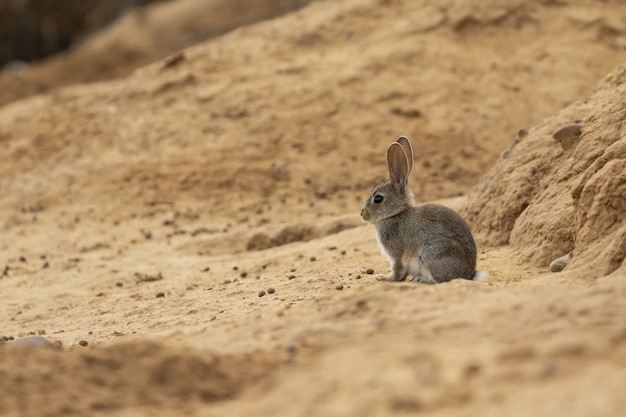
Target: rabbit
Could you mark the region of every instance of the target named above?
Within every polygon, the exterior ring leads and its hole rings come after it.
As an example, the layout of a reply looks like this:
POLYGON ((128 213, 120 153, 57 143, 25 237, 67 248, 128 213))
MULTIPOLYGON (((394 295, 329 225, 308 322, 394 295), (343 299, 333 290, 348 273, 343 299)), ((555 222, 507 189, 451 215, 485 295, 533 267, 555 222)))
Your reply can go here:
POLYGON ((413 167, 413 154, 411 145, 407 137, 403 136, 390 145, 387 151, 387 162, 390 176, 390 180, 376 186, 361 209, 361 216, 364 222, 375 224, 378 243, 383 253, 390 261, 391 275, 377 275, 380 281, 404 281, 409 274, 413 282, 433 284, 449 281, 456 278, 462 278, 470 280, 482 280, 485 273, 476 271, 476 245, 468 225, 462 217, 450 208, 437 204, 416 205, 411 191, 408 187, 408 179, 413 167))

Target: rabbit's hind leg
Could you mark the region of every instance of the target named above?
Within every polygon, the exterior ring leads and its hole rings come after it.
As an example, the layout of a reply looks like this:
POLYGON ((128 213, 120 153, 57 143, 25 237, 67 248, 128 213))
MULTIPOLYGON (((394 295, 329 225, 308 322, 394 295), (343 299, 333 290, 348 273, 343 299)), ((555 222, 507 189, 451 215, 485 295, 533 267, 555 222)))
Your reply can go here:
POLYGON ((414 257, 415 258, 407 258, 405 259, 407 267, 408 273, 412 277, 410 281, 428 284, 436 284, 437 282, 432 276, 430 269, 418 258, 414 257))

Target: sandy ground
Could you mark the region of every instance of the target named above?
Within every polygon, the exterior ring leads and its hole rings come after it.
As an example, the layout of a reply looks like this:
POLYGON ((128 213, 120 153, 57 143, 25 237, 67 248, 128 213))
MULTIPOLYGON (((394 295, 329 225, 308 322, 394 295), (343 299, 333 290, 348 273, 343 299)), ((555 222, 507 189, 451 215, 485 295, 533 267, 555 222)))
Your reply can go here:
MULTIPOLYGON (((626 277, 623 267, 610 271, 573 266, 552 274, 543 259, 521 255, 519 232, 509 225, 513 243, 491 239, 502 227, 495 220, 487 234, 477 203, 488 189, 501 208, 484 202, 494 214, 511 212, 503 190, 495 187, 500 171, 507 187, 515 187, 516 158, 502 158, 519 128, 529 129, 532 141, 577 103, 589 103, 585 121, 602 120, 604 101, 592 97, 623 91, 621 75, 591 96, 601 80, 624 60, 626 6, 619 1, 597 2, 485 1, 471 7, 463 0, 439 1, 348 0, 315 2, 296 13, 240 29, 139 69, 123 80, 67 87, 0 107, 0 221, 1 335, 18 339, 32 333, 48 339, 54 348, 0 346, 0 410, 7 415, 157 415, 383 416, 405 414, 511 416, 621 416, 626 405, 626 277), (375 241, 373 227, 361 223, 358 210, 373 185, 387 176, 384 155, 388 143, 403 133, 411 137, 417 155, 411 185, 419 202, 437 200, 467 214, 479 243, 478 268, 490 272, 484 283, 458 280, 434 286, 377 282, 369 272, 386 273, 388 266, 375 241)), ((529 170, 541 188, 542 170, 529 170)), ((618 117, 613 135, 625 136, 618 117)))

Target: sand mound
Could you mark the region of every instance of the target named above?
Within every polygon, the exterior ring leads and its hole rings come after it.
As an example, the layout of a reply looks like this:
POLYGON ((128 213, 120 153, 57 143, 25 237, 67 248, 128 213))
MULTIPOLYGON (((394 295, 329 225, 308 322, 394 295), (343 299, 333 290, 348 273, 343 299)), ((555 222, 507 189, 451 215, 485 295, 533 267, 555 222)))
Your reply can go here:
POLYGON ((554 259, 571 252, 573 259, 568 268, 580 270, 581 274, 593 278, 609 274, 619 269, 624 272, 626 253, 626 133, 622 123, 626 115, 626 65, 621 65, 608 75, 589 99, 578 101, 531 129, 529 133, 504 154, 491 171, 483 177, 470 196, 466 211, 468 219, 483 242, 494 245, 510 243, 519 252, 521 258, 545 266, 554 259), (580 133, 576 128, 568 135, 572 122, 583 126, 580 133))
POLYGON ((270 369, 277 359, 245 356, 241 357, 194 352, 168 347, 156 343, 141 342, 116 345, 94 351, 89 349, 69 352, 51 348, 7 347, 0 346, 0 388, 4 394, 0 397, 0 406, 4 413, 20 413, 24 415, 81 415, 92 412, 109 412, 125 408, 147 407, 152 408, 174 408, 184 411, 186 404, 207 403, 232 398, 245 386, 257 380, 270 369), (58 387, 63 387, 65 394, 60 399, 57 393, 58 387))

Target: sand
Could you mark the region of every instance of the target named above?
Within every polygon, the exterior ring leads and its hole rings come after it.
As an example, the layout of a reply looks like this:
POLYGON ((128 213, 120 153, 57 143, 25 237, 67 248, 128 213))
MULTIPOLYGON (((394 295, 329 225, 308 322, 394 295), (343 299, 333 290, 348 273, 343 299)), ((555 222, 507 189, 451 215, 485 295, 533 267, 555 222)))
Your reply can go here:
POLYGON ((346 0, 314 2, 297 12, 242 28, 177 52, 118 80, 68 86, 0 107, 0 231, 1 336, 19 339, 32 333, 49 340, 51 347, 0 345, 0 410, 7 415, 154 415, 382 416, 387 415, 621 416, 626 405, 626 272, 624 262, 623 102, 626 7, 620 1, 596 2, 487 1, 471 6, 462 0, 441 1, 346 0), (361 223, 359 209, 371 188, 387 176, 383 152, 400 134, 410 136, 417 157, 410 183, 418 202, 437 201, 455 208, 467 218, 479 243, 478 268, 490 272, 483 282, 457 280, 434 286, 376 281, 373 274, 389 272, 387 262, 379 251, 372 226, 361 223), (551 134, 566 123, 583 123, 582 133, 564 148, 551 134), (561 273, 550 272, 549 261, 568 252, 573 257, 561 273), (510 143, 521 128, 529 132, 513 148, 510 143))

